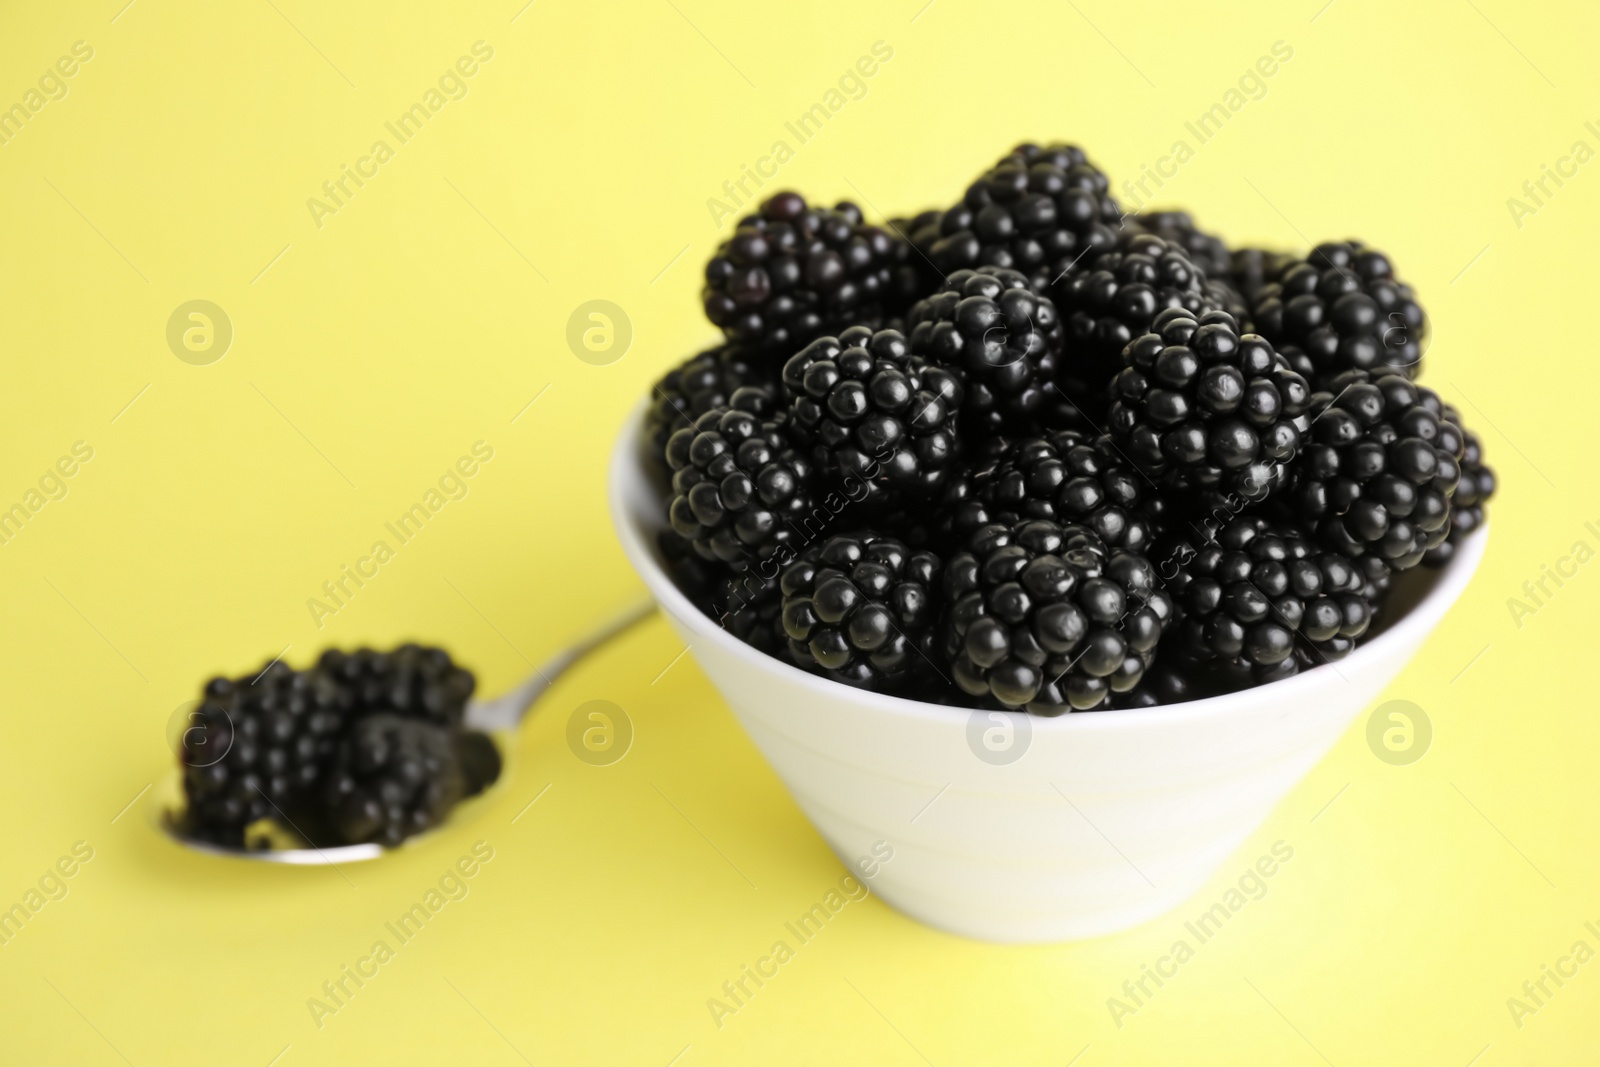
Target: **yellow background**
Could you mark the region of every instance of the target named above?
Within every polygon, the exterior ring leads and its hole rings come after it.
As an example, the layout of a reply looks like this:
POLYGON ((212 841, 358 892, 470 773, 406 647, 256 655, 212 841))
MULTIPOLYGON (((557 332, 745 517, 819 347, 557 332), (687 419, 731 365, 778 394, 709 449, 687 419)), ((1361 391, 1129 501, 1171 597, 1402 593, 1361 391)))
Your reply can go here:
POLYGON ((17 901, 78 840, 95 855, 0 953, 0 1062, 21 1064, 668 1063, 1543 1064, 1595 1062, 1600 962, 1590 962, 1519 1029, 1505 1003, 1600 920, 1594 661, 1600 565, 1587 566, 1518 626, 1506 601, 1583 539, 1600 548, 1593 347, 1600 164, 1589 163, 1518 227, 1506 202, 1581 139, 1600 149, 1595 13, 1578 4, 1467 0, 1125 5, 1102 0, 996 5, 949 0, 785 6, 678 0, 330 5, 293 0, 13 4, 0 20, 0 104, 19 99, 79 39, 95 55, 0 153, 0 503, 13 504, 79 439, 95 455, 1 552, 0 905, 17 901), (986 947, 922 928, 875 900, 852 905, 720 1030, 705 1005, 843 873, 663 623, 653 620, 558 684, 517 745, 515 775, 474 820, 382 862, 343 869, 277 869, 184 853, 153 831, 149 784, 170 773, 164 725, 211 671, 245 672, 284 648, 297 667, 326 645, 418 638, 448 644, 496 693, 640 591, 609 532, 601 477, 612 436, 654 377, 714 337, 698 311, 699 272, 720 234, 705 204, 881 39, 894 55, 774 182, 890 214, 952 201, 980 169, 1019 139, 1076 139, 1118 183, 1154 162, 1278 40, 1295 54, 1162 191, 1232 240, 1289 246, 1355 234, 1388 249, 1433 316, 1428 382, 1465 410, 1503 477, 1488 559, 1462 602, 1387 695, 1425 708, 1436 736, 1420 763, 1386 766, 1364 743, 1364 717, 1189 906, 1123 935, 1059 947, 986 947), (496 450, 471 485, 320 631, 305 604, 478 439, 496 450), (1278 839, 1295 859, 1139 1013, 1116 1027, 1105 1004, 1278 839), (305 1005, 480 838, 495 859, 320 1030, 305 1005), (305 204, 480 39, 494 58, 320 230, 305 204), (637 732, 632 752, 610 768, 581 764, 562 740, 570 711, 595 698, 624 707, 637 732), (224 307, 236 334, 225 359, 192 367, 167 348, 167 317, 191 298, 224 307), (592 298, 624 307, 635 337, 619 363, 589 366, 565 344, 568 315, 592 298))

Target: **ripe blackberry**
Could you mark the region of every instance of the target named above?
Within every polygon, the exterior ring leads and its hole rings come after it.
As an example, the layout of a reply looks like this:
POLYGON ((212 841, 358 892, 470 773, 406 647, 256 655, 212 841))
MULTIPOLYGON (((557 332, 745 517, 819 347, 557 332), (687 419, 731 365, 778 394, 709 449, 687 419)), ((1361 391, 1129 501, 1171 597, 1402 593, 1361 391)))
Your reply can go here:
POLYGON ((937 613, 941 561, 930 551, 913 552, 897 539, 868 531, 831 537, 806 549, 781 575, 782 617, 790 658, 800 667, 817 670, 850 685, 884 690, 924 671, 932 671, 929 643, 937 613))
POLYGON ((1231 256, 1223 240, 1198 228, 1189 213, 1181 211, 1159 211, 1138 214, 1129 218, 1130 227, 1152 234, 1178 246, 1195 266, 1199 267, 1207 277, 1221 279, 1228 278, 1231 265, 1231 256))
POLYGON ((660 458, 672 433, 691 424, 697 418, 713 408, 729 404, 734 391, 742 387, 770 387, 774 377, 764 362, 733 345, 722 345, 702 352, 671 370, 653 386, 645 416, 645 431, 654 445, 654 454, 660 458))
POLYGON ((1023 438, 1008 446, 998 459, 976 473, 970 500, 955 508, 955 528, 968 534, 988 522, 1011 526, 1031 518, 1084 525, 1109 547, 1147 553, 1152 548, 1152 531, 1141 507, 1150 484, 1128 464, 1105 437, 1090 437, 1074 430, 1062 430, 1043 437, 1023 438))
POLYGON ((1322 389, 1330 378, 1353 368, 1367 371, 1394 370, 1414 380, 1419 372, 1429 324, 1410 287, 1398 279, 1387 256, 1354 241, 1318 244, 1304 260, 1285 261, 1255 295, 1252 317, 1257 329, 1275 345, 1303 353, 1315 373, 1314 386, 1322 389))
POLYGON ((946 211, 939 219, 936 237, 926 250, 941 274, 988 266, 1020 271, 1039 292, 1086 251, 1109 248, 1123 217, 1120 207, 1108 191, 1108 181, 1077 146, 1022 144, 970 185, 962 202, 946 211))
POLYGON ((1292 524, 1247 514, 1224 523, 1212 538, 1197 546, 1179 542, 1162 555, 1158 568, 1167 580, 1183 620, 1172 636, 1177 653, 1197 661, 1241 660, 1256 677, 1282 675, 1295 649, 1297 635, 1313 650, 1312 661, 1323 662, 1346 655, 1370 624, 1374 612, 1361 574, 1349 556, 1316 545, 1292 524))
POLYGON ((1074 400, 1098 413, 1107 385, 1121 367, 1121 354, 1131 341, 1149 332, 1157 315, 1167 309, 1183 309, 1195 317, 1216 307, 1205 292, 1205 276, 1179 246, 1152 234, 1134 231, 1120 236, 1110 250, 1084 258, 1053 283, 1050 290, 1066 326, 1066 345, 1061 367, 1063 385, 1074 400))
POLYGON ((1456 490, 1465 443, 1461 429, 1447 419, 1438 395, 1394 372, 1375 374, 1353 369, 1335 377, 1312 400, 1313 417, 1305 448, 1296 464, 1287 504, 1327 547, 1352 556, 1374 555, 1396 572, 1415 566, 1427 551, 1444 543, 1450 529, 1451 496, 1456 490))
POLYGON ((1095 708, 1113 692, 1127 692, 1137 685, 1172 614, 1171 600, 1157 585, 1155 570, 1144 555, 1108 548, 1083 527, 1033 520, 1010 527, 993 524, 974 533, 968 550, 953 557, 944 571, 948 608, 941 645, 956 682, 968 695, 1045 715, 1095 708))
MULTIPOLYGON (((465 771, 456 736, 447 728, 394 714, 377 713, 358 720, 342 743, 325 787, 326 823, 333 844, 376 842, 390 847, 442 823, 455 803, 483 787, 486 772, 490 781, 499 774, 497 756, 491 773, 481 766, 470 782, 465 771)), ((481 740, 466 743, 481 763, 483 735, 468 734, 481 740)))
POLYGON ((1443 410, 1445 419, 1459 428, 1464 442, 1463 454, 1459 462, 1460 476, 1456 490, 1451 499, 1450 528, 1445 540, 1432 547, 1425 553, 1423 563, 1433 567, 1443 566, 1453 557, 1457 544, 1483 525, 1487 503, 1497 488, 1496 472, 1484 463, 1481 442, 1475 433, 1465 428, 1456 409, 1446 404, 1443 410))
POLYGON ((204 840, 237 847, 245 844, 245 830, 260 819, 277 818, 299 810, 329 764, 346 727, 349 694, 322 672, 295 672, 277 660, 259 673, 232 679, 216 677, 205 684, 203 698, 181 740, 187 831, 204 840))
POLYGON ((794 438, 811 446, 815 463, 848 483, 852 477, 871 487, 878 498, 892 500, 908 495, 924 496, 938 489, 955 460, 956 420, 964 392, 957 374, 941 366, 911 358, 906 337, 897 331, 853 327, 835 337, 818 338, 787 362, 782 375, 790 398, 789 425, 794 438))
POLYGON ((768 558, 798 535, 787 520, 810 512, 813 500, 812 464, 787 442, 783 416, 735 407, 717 407, 699 417, 692 426, 677 430, 667 442, 666 459, 671 470, 673 495, 667 508, 672 527, 704 558, 719 560, 738 569, 768 558))
POLYGON ((992 266, 952 273, 939 292, 915 305, 907 316, 912 354, 955 372, 964 386, 963 421, 980 436, 1041 422, 1056 426, 1060 399, 1051 386, 1061 345, 1061 327, 1054 302, 1030 289, 1026 279, 1016 271, 992 266))
POLYGON ((1170 309, 1157 316, 1150 332, 1130 343, 1124 355, 1125 366, 1111 382, 1110 435, 1140 469, 1177 491, 1198 492, 1204 500, 1235 495, 1247 501, 1261 500, 1285 482, 1287 464, 1297 455, 1311 393, 1307 384, 1260 335, 1240 334, 1232 317, 1223 312, 1206 312, 1197 318, 1186 310, 1170 309))
POLYGON ((899 238, 878 227, 864 224, 861 210, 847 201, 830 208, 809 205, 798 193, 781 191, 762 203, 758 211, 740 220, 733 236, 721 244, 707 266, 702 296, 705 313, 733 342, 758 352, 787 356, 812 339, 857 323, 876 323, 894 298, 897 267, 906 262, 899 238))

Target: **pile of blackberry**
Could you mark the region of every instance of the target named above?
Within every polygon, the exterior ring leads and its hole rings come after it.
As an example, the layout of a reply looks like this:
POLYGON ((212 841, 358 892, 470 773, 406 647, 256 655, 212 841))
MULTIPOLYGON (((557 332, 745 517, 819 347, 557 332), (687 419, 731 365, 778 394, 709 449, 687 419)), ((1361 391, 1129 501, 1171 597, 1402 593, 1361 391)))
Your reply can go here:
POLYGON ((487 735, 463 727, 465 709, 476 680, 442 649, 406 643, 392 650, 325 651, 312 667, 296 671, 276 659, 254 674, 208 680, 198 707, 185 722, 177 744, 187 805, 181 830, 196 839, 237 848, 253 845, 264 820, 319 847, 372 842, 394 845, 441 822, 456 801, 480 792, 500 776, 499 753, 487 735))
POLYGON ((656 383, 644 426, 662 497, 661 557, 685 595, 738 639, 804 670, 853 686, 934 703, 1050 715, 1174 704, 1272 682, 1340 659, 1382 624, 1395 577, 1418 566, 1443 566, 1483 523, 1496 478, 1461 414, 1420 383, 1429 319, 1389 256, 1358 240, 1330 241, 1301 252, 1231 246, 1181 210, 1123 214, 1105 174, 1074 144, 1021 144, 979 175, 957 202, 870 226, 852 204, 816 208, 792 191, 775 195, 742 220, 706 268, 705 311, 725 336, 656 383))

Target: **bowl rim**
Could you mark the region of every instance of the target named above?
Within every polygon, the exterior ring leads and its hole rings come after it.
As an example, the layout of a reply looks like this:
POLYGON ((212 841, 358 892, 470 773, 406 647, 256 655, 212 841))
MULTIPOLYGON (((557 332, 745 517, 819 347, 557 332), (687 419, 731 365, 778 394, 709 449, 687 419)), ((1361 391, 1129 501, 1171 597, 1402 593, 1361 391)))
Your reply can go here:
MULTIPOLYGON (((1022 712, 1001 713, 1028 716, 1032 733, 1072 733, 1205 720, 1262 707, 1283 706, 1324 686, 1329 678, 1342 678, 1345 668, 1362 675, 1364 666, 1407 644, 1418 645, 1443 618, 1476 572, 1488 544, 1488 520, 1459 544, 1453 558, 1438 571, 1432 585, 1402 618, 1334 664, 1324 664, 1289 678, 1229 694, 1164 705, 1045 716, 1022 712)), ((965 716, 980 709, 937 704, 850 687, 761 652, 733 636, 693 604, 657 562, 648 532, 635 518, 623 490, 630 485, 649 485, 649 475, 643 465, 643 430, 647 401, 641 401, 629 415, 615 441, 607 471, 607 499, 613 527, 625 555, 658 603, 673 617, 687 621, 695 634, 756 669, 770 672, 822 699, 840 699, 896 717, 965 726, 965 716)))

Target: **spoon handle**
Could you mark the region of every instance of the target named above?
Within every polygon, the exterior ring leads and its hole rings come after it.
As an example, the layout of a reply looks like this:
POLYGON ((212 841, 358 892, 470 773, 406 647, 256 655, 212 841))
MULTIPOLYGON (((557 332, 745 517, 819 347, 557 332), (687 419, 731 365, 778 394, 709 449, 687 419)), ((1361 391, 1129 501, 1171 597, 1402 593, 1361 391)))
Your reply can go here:
POLYGON ((516 687, 496 698, 471 702, 466 709, 465 722, 469 728, 486 731, 515 729, 536 700, 565 672, 586 655, 655 613, 656 606, 653 600, 647 598, 635 602, 607 619, 590 633, 558 653, 541 666, 535 666, 532 674, 516 687))

